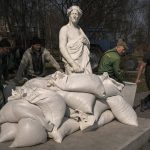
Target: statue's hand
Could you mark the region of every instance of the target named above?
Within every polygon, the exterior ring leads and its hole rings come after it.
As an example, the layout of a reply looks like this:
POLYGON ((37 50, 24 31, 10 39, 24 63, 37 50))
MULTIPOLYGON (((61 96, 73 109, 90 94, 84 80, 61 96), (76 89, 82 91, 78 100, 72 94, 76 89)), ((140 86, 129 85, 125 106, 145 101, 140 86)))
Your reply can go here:
POLYGON ((59 71, 62 73, 64 72, 63 69, 59 68, 56 70, 59 71))
POLYGON ((89 45, 89 41, 86 39, 88 38, 82 37, 81 40, 82 43, 86 45, 89 45))
POLYGON ((71 71, 78 73, 80 73, 84 71, 84 69, 78 64, 74 62, 72 65, 73 70, 71 71))

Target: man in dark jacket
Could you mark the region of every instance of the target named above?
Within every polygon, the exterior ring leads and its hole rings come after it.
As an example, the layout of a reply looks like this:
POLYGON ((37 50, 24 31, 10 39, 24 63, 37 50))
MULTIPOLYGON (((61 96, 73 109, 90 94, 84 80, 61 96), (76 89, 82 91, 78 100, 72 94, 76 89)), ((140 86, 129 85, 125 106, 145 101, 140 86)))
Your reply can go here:
POLYGON ((21 80, 22 82, 23 77, 28 78, 26 79, 31 79, 38 76, 42 77, 45 76, 46 63, 50 63, 56 70, 61 71, 62 71, 59 64, 57 62, 47 49, 41 46, 41 41, 38 37, 34 37, 32 40, 31 47, 27 49, 23 55, 20 65, 18 69, 17 74, 15 80, 18 84, 21 80))
POLYGON ((43 77, 48 74, 46 74, 46 63, 51 63, 52 66, 57 70, 62 72, 62 70, 60 67, 60 66, 54 58, 46 48, 42 47, 41 41, 42 40, 37 37, 32 38, 31 47, 27 49, 24 53, 20 64, 15 78, 14 80, 10 81, 10 83, 5 87, 4 91, 5 99, 7 100, 8 97, 11 96, 12 89, 14 89, 15 91, 16 86, 20 86, 24 84, 26 81, 36 77, 43 77))
MULTIPOLYGON (((148 89, 150 90, 150 51, 147 51, 144 55, 143 59, 140 65, 137 75, 135 83, 136 81, 137 85, 140 81, 140 78, 144 70, 145 70, 145 78, 148 89)), ((148 94, 145 98, 141 100, 141 111, 143 111, 149 108, 150 108, 150 94, 148 94)))
POLYGON ((7 67, 7 63, 6 65, 7 61, 7 53, 9 52, 10 44, 7 39, 2 39, 0 42, 0 109, 3 107, 6 102, 4 96, 4 89, 3 85, 2 80, 4 80, 6 76, 5 75, 6 72, 8 68, 7 67))

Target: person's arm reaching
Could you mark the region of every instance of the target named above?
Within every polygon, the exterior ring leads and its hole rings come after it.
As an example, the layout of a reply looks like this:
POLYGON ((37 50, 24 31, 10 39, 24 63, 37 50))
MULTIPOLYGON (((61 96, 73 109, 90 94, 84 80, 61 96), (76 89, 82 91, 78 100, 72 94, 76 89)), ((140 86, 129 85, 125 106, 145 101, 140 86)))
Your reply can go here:
POLYGON ((145 68, 146 64, 144 61, 142 61, 139 68, 135 82, 135 83, 139 83, 140 82, 140 78, 142 73, 145 68))
POLYGON ((46 61, 50 62, 54 68, 58 71, 64 72, 63 71, 62 69, 61 69, 59 64, 50 53, 50 52, 47 51, 46 56, 46 61))
POLYGON ((18 69, 17 72, 16 76, 14 80, 16 80, 14 81, 18 83, 23 79, 23 75, 26 68, 28 64, 28 57, 25 52, 24 54, 18 69))

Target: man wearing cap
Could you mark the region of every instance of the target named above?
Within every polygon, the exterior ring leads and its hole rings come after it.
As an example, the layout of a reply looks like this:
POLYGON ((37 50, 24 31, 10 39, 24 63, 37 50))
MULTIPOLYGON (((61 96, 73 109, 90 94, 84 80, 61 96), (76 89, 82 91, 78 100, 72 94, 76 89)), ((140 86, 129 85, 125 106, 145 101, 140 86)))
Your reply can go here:
POLYGON ((47 49, 41 46, 41 41, 38 37, 34 37, 32 40, 31 47, 28 49, 27 49, 23 55, 19 68, 17 72, 17 74, 15 78, 16 83, 22 84, 23 78, 24 77, 28 79, 30 79, 39 76, 44 76, 45 74, 45 67, 46 63, 51 63, 54 68, 59 71, 62 71, 59 64, 57 62, 47 49))
POLYGON ((98 74, 103 74, 104 72, 108 72, 109 76, 112 78, 113 78, 119 82, 123 82, 124 78, 124 74, 122 70, 120 68, 120 63, 121 55, 123 55, 125 51, 125 49, 127 49, 128 48, 126 43, 121 39, 119 39, 117 43, 117 46, 114 48, 105 52, 102 57, 100 61, 100 63, 98 69, 98 74))

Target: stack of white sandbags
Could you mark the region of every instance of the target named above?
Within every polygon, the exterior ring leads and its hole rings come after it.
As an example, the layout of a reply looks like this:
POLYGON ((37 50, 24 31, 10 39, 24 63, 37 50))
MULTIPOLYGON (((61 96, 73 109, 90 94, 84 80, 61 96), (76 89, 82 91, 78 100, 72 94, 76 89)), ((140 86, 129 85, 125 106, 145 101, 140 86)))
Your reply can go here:
POLYGON ((59 143, 61 143, 64 137, 71 134, 77 130, 86 131, 90 131, 102 126, 110 122, 115 118, 119 121, 125 124, 137 126, 137 117, 135 112, 131 106, 125 101, 121 95, 121 92, 124 87, 124 85, 115 81, 109 77, 107 72, 100 76, 92 74, 75 74, 67 75, 60 72, 57 72, 52 75, 44 78, 37 78, 27 81, 23 86, 12 92, 12 96, 9 97, 9 102, 1 109, 0 114, 1 131, 0 136, 0 142, 2 142, 10 140, 14 140, 10 147, 19 147, 30 146, 46 142, 47 141, 47 137, 52 139, 59 143))
POLYGON ((10 101, 1 109, 0 114, 1 132, 0 137, 0 141, 3 142, 11 140, 14 140, 13 145, 12 143, 11 147, 16 147, 29 146, 41 143, 43 143, 47 140, 44 139, 47 139, 46 128, 50 131, 53 129, 53 125, 48 123, 45 118, 42 112, 39 107, 36 106, 31 104, 24 100, 18 100, 20 101, 15 100, 11 100, 13 101, 10 101), (37 138, 37 134, 39 134, 39 138, 37 138), (29 120, 23 120, 25 119, 30 119, 30 123, 29 120), (36 137, 32 139, 32 136, 34 136, 36 137))
POLYGON ((14 141, 10 147, 17 147, 30 146, 46 142, 47 140, 47 133, 52 131, 54 127, 57 128, 62 124, 66 110, 66 105, 64 100, 60 95, 53 91, 37 88, 25 88, 20 90, 22 93, 17 93, 16 91, 15 95, 12 95, 11 100, 1 109, 0 114, 1 132, 0 137, 0 141, 3 142, 11 140, 15 140, 14 141), (18 95, 21 95, 22 94, 22 95, 21 99, 18 99, 18 95), (11 131, 12 128, 15 128, 14 132, 11 131), (23 90, 25 91, 29 91, 28 93, 24 93, 23 90), (17 99, 16 101, 15 97, 16 95, 17 99))
POLYGON ((106 116, 106 124, 109 120, 111 121, 113 116, 123 123, 136 126, 138 125, 137 121, 137 117, 135 112, 131 106, 125 101, 121 95, 121 92, 124 87, 124 85, 116 81, 108 76, 108 73, 104 73, 103 75, 99 76, 92 74, 86 74, 88 75, 83 74, 59 75, 60 73, 56 74, 50 82, 53 86, 55 86, 62 90, 63 91, 58 91, 59 94, 63 96, 67 105, 71 108, 75 110, 79 110, 80 111, 73 116, 79 117, 81 121, 80 124, 80 130, 84 130, 89 127, 96 123, 98 123, 102 113, 106 114, 107 112, 110 116, 110 120, 108 116, 107 118, 106 116), (82 94, 86 94, 84 93, 90 93, 89 99, 88 100, 85 96, 85 99, 80 101, 78 97, 82 98, 82 94), (91 111, 91 107, 93 111, 94 112, 89 111, 89 112, 80 107, 85 107, 89 106, 91 111), (95 104, 93 108, 93 99, 91 95, 95 95, 95 104), (111 114, 107 111, 109 109, 111 110, 111 114), (114 103, 110 103, 110 99, 114 99, 111 101, 114 103), (114 109, 115 109, 117 113, 115 113, 114 109), (132 118, 131 120, 126 118, 132 118), (80 96, 76 95, 78 93, 80 96), (77 105, 72 105, 72 104, 76 104, 77 105), (120 116, 122 117, 117 117, 120 116), (129 121, 124 121, 127 120, 129 121))

